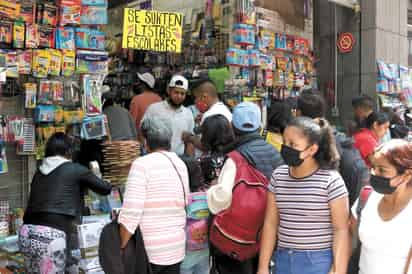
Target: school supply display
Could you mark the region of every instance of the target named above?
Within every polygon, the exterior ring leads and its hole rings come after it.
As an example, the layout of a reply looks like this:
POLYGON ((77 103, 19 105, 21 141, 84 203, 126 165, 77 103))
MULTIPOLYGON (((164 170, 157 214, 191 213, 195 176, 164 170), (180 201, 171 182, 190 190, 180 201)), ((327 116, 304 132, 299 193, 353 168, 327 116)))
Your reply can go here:
POLYGON ((56 31, 56 48, 59 49, 71 50, 75 50, 75 33, 74 28, 70 27, 58 27, 56 31))
POLYGON ((97 139, 101 138, 107 135, 107 133, 105 125, 105 116, 103 115, 98 115, 100 116, 86 117, 84 118, 82 123, 81 130, 81 137, 86 140, 97 139))
POLYGON ((105 33, 101 31, 92 29, 84 28, 77 28, 75 31, 75 40, 76 48, 81 49, 102 50, 104 50, 105 37, 105 33))
POLYGON ((26 24, 26 31, 25 44, 26 48, 37 48, 39 45, 39 40, 40 40, 39 36, 39 32, 38 25, 36 24, 26 24))
POLYGON ((39 25, 38 31, 39 33, 39 47, 46 48, 54 48, 55 46, 55 28, 50 26, 43 25, 39 25))
POLYGON ((25 108, 29 109, 33 109, 36 107, 36 103, 37 99, 36 100, 37 92, 37 84, 35 83, 26 83, 24 84, 25 98, 25 108))
POLYGON ((77 51, 76 58, 76 72, 82 74, 86 73, 95 74, 106 74, 108 71, 108 52, 88 51, 77 51))
POLYGON ((62 71, 61 73, 62 75, 67 77, 73 75, 73 74, 75 71, 76 60, 75 57, 75 52, 70 50, 63 50, 62 53, 62 71))
POLYGON ((24 48, 25 30, 25 25, 23 22, 15 21, 13 27, 13 47, 16 48, 24 48))
POLYGON ((39 78, 43 78, 47 77, 49 71, 50 65, 50 60, 51 56, 49 51, 47 50, 34 50, 33 53, 33 76, 39 78))
POLYGON ((60 0, 59 3, 59 25, 63 26, 66 25, 76 25, 80 24, 81 9, 81 5, 80 0, 60 0))
POLYGON ((81 11, 81 15, 80 22, 81 24, 92 25, 98 25, 107 24, 108 20, 107 9, 106 7, 92 6, 82 6, 81 11))
POLYGON ((101 77, 94 75, 84 75, 82 79, 82 85, 84 100, 83 99, 84 104, 84 108, 87 115, 97 115, 101 114, 102 110, 102 102, 101 98, 102 96, 101 91, 102 85, 102 81, 101 77))

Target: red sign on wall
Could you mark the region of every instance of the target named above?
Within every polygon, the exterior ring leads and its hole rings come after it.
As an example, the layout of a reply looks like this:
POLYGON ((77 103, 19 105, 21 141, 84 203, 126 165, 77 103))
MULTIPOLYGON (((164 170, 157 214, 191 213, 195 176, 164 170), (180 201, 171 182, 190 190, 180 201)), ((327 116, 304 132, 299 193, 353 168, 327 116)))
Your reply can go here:
POLYGON ((355 44, 355 39, 352 33, 344 32, 346 33, 341 33, 338 38, 337 45, 341 53, 348 53, 352 52, 353 48, 355 44))

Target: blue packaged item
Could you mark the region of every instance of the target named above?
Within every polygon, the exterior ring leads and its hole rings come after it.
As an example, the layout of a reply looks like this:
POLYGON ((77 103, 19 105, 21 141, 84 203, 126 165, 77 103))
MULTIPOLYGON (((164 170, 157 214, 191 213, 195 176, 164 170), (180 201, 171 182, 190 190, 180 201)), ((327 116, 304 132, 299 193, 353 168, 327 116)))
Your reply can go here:
POLYGON ((104 74, 108 72, 108 52, 88 51, 77 51, 76 58, 76 72, 79 73, 100 74, 104 74))
POLYGON ((239 54, 238 49, 234 48, 229 48, 226 53, 226 64, 228 65, 237 66, 241 65, 239 63, 239 54))
POLYGON ((54 122, 55 118, 55 115, 56 107, 52 105, 38 105, 35 109, 34 119, 36 123, 50 122, 54 122))
POLYGON ((106 130, 105 125, 104 118, 103 114, 98 116, 90 117, 86 117, 83 121, 81 129, 81 138, 86 140, 97 139, 101 138, 105 136, 106 136, 106 130))
POLYGON ((75 48, 75 32, 73 28, 69 27, 58 27, 56 31, 56 48, 59 49, 74 50, 75 48))
POLYGON ((393 75, 391 70, 389 68, 387 64, 382 61, 377 61, 378 71, 378 75, 381 77, 383 77, 389 80, 393 79, 393 75))
POLYGON ((83 7, 84 6, 98 6, 107 7, 108 5, 108 1, 106 0, 82 0, 81 2, 83 7))
POLYGON ((75 32, 75 42, 76 48, 82 49, 103 50, 105 49, 105 33, 101 31, 92 29, 84 28, 77 28, 75 32))
POLYGON ((255 43, 255 31, 254 27, 249 25, 243 24, 237 24, 235 25, 234 26, 234 41, 236 44, 249 45, 254 45, 255 43))
POLYGON ((257 67, 260 66, 259 60, 259 56, 260 56, 259 50, 255 50, 253 49, 248 51, 249 57, 249 66, 253 67, 257 67))
POLYGON ((102 25, 107 24, 108 20, 107 9, 106 7, 86 6, 83 6, 81 10, 81 15, 80 22, 81 24, 90 25, 102 25))
POLYGON ((285 34, 277 33, 275 36, 275 48, 279 50, 286 50, 287 48, 287 39, 285 34))

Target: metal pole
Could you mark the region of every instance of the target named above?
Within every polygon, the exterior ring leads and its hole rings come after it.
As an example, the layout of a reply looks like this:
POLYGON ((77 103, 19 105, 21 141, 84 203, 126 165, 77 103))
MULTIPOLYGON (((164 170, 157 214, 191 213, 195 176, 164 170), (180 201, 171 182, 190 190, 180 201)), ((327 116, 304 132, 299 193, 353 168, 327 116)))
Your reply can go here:
MULTIPOLYGON (((335 95, 334 102, 336 111, 338 111, 338 49, 336 45, 335 46, 335 95)), ((337 26, 337 4, 334 4, 334 31, 335 41, 337 41, 337 31, 338 33, 337 26)))

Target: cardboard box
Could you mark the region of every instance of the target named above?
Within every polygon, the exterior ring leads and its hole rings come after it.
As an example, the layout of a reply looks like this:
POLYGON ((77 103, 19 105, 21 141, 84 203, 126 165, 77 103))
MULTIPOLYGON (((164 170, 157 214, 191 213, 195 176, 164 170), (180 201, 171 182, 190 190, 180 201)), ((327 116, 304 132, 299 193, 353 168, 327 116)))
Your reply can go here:
POLYGON ((100 238, 100 235, 105 224, 100 222, 95 222, 97 223, 93 223, 78 225, 77 228, 79 244, 79 248, 81 249, 85 249, 94 247, 98 247, 100 238))

